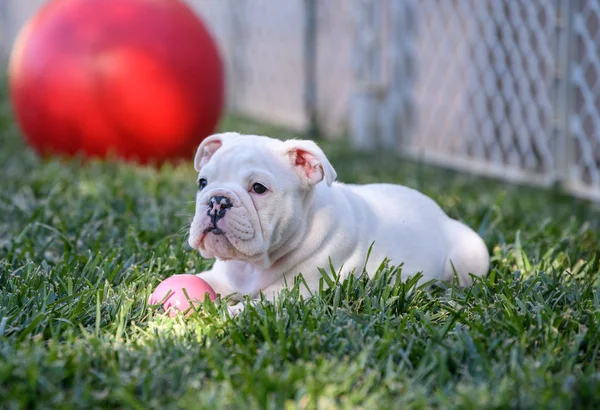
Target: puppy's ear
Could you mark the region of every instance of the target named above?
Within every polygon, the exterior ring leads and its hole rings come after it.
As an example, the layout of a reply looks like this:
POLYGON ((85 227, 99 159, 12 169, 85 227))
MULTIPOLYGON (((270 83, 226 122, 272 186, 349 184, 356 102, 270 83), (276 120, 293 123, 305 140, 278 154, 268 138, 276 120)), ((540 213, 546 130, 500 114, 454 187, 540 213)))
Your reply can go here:
POLYGON ((219 134, 215 134, 205 138, 198 148, 195 156, 194 163, 194 167, 197 172, 200 172, 201 168, 206 165, 217 150, 222 146, 225 139, 233 137, 239 135, 236 133, 221 133, 219 134))
POLYGON ((313 141, 307 140, 289 140, 284 143, 286 147, 286 153, 294 169, 298 174, 307 184, 311 186, 316 184, 323 180, 330 186, 331 186, 337 175, 331 164, 321 149, 313 141))

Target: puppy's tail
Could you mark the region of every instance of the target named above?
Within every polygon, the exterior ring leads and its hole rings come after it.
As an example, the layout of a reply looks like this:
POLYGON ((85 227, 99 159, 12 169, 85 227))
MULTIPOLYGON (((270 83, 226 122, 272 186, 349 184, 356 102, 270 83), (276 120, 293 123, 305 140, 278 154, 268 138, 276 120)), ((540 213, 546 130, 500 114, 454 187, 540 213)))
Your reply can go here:
POLYGON ((446 262, 444 278, 449 281, 453 280, 456 272, 460 285, 465 286, 472 283, 472 279, 470 275, 483 276, 489 271, 489 252, 483 240, 476 232, 466 225, 456 220, 450 220, 447 232, 447 236, 450 246, 448 257, 446 262))

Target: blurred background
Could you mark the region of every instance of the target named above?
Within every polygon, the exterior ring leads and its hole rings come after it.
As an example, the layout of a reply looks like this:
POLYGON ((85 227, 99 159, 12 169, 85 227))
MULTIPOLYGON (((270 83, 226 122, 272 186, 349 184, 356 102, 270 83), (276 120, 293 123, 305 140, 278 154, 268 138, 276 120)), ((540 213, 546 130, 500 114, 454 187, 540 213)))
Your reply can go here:
MULTIPOLYGON (((559 184, 574 195, 600 200, 600 0, 186 0, 211 30, 226 64, 228 112, 330 139, 346 139, 358 149, 395 151, 399 156, 505 180, 549 186, 559 184)), ((1 0, 0 5, 0 51, 4 62, 8 59, 14 39, 24 23, 46 1, 42 0, 1 0)))

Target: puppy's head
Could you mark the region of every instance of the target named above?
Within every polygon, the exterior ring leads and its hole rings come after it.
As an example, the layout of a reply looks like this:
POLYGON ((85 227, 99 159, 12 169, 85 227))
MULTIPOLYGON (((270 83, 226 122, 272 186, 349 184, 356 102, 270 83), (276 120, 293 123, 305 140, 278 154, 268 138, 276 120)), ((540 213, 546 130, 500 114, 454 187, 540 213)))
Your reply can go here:
POLYGON ((207 258, 215 257, 222 260, 241 260, 266 267, 270 264, 269 254, 284 247, 303 224, 315 184, 323 183, 331 186, 336 177, 335 171, 320 148, 313 141, 289 140, 284 142, 262 136, 242 135, 235 133, 224 133, 207 137, 198 148, 194 162, 195 168, 199 173, 195 215, 190 228, 189 244, 207 258))

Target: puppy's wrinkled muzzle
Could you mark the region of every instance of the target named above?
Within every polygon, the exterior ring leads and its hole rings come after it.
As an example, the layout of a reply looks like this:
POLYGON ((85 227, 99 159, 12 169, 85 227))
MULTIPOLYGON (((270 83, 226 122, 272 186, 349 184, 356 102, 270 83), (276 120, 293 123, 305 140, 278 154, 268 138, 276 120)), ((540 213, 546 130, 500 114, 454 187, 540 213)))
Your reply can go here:
POLYGON ((216 235, 220 235, 224 233, 219 227, 218 229, 217 223, 220 219, 224 217, 228 209, 230 209, 233 205, 230 199, 226 197, 221 195, 211 197, 209 201, 207 209, 207 214, 211 219, 211 225, 205 230, 205 234, 206 233, 210 232, 216 235))

